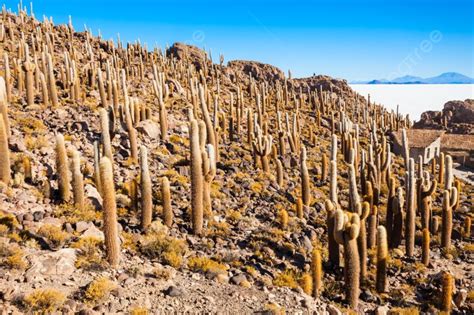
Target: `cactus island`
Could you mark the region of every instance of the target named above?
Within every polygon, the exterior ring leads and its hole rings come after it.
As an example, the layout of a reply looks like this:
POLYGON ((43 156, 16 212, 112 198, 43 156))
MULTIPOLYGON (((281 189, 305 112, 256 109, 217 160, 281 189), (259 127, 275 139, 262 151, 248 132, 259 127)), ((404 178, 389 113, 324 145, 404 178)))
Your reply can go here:
POLYGON ((92 35, 91 31, 75 31, 73 24, 55 25, 51 19, 37 20, 33 11, 19 7, 18 14, 3 8, 0 18, 1 77, 0 84, 0 308, 2 314, 41 313, 87 314, 239 313, 298 314, 308 313, 335 314, 373 313, 377 314, 474 313, 473 268, 474 248, 471 229, 474 185, 457 171, 458 164, 449 151, 439 150, 432 156, 414 155, 413 122, 404 114, 388 109, 353 91, 344 81, 321 75, 296 80, 275 67, 249 60, 213 63, 206 51, 179 42, 168 48, 150 50, 139 42, 124 44, 92 35), (393 149, 398 134, 400 138, 400 150, 393 149))

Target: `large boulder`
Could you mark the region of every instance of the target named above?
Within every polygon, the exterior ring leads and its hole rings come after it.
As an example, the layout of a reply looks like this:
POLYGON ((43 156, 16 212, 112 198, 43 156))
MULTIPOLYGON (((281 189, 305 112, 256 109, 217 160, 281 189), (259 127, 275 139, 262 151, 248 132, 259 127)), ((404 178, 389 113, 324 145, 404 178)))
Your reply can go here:
POLYGON ((422 114, 420 120, 414 124, 414 128, 425 129, 441 129, 445 130, 449 133, 466 134, 474 134, 474 99, 467 99, 464 101, 450 101, 445 104, 442 111, 427 111, 422 114))
POLYGON ((211 63, 207 57, 207 53, 203 50, 195 46, 189 45, 182 43, 177 42, 173 44, 170 48, 167 49, 166 54, 169 57, 173 57, 179 60, 189 60, 198 70, 202 69, 204 64, 207 63, 209 66, 211 63))

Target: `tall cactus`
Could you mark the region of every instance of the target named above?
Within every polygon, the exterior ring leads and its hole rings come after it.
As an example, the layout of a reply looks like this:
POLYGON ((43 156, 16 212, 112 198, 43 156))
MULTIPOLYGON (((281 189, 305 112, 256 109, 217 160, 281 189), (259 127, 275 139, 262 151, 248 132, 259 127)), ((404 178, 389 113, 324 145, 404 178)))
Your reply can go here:
POLYGON ((112 163, 107 157, 103 157, 100 163, 100 169, 103 188, 102 192, 103 204, 103 210, 104 230, 106 253, 108 263, 113 267, 118 266, 120 259, 120 245, 119 240, 117 216, 115 191, 112 167, 112 163))
POLYGON ((457 196, 457 189, 453 187, 450 191, 446 190, 443 192, 442 209, 442 227, 441 246, 444 248, 449 249, 451 245, 451 238, 453 222, 452 221, 453 213, 453 208, 456 202, 457 196))
POLYGON ((424 228, 422 232, 422 263, 426 266, 428 266, 430 261, 430 232, 428 228, 424 228))
POLYGON ((321 176, 320 180, 322 181, 326 181, 327 180, 328 172, 328 158, 326 154, 324 153, 322 154, 321 167, 321 176))
POLYGON ((330 165, 330 200, 336 205, 338 204, 337 187, 337 162, 333 160, 331 160, 330 165))
POLYGON ((266 173, 268 173, 270 169, 269 166, 268 157, 271 152, 272 142, 272 136, 263 134, 261 129, 257 124, 256 129, 256 135, 254 141, 252 143, 255 155, 259 157, 263 171, 266 173))
POLYGON ((4 119, 0 116, 0 181, 7 185, 9 184, 11 179, 10 162, 10 153, 8 143, 8 136, 6 127, 4 119))
POLYGON ((393 212, 393 218, 392 233, 390 239, 389 248, 395 248, 400 246, 403 235, 403 225, 405 221, 404 202, 405 204, 403 193, 403 188, 398 186, 397 192, 392 204, 393 212))
POLYGON ((335 217, 334 239, 340 244, 344 246, 344 272, 346 292, 346 300, 354 310, 358 304, 360 289, 359 287, 360 283, 360 267, 359 254, 356 240, 359 234, 360 226, 359 216, 356 214, 350 214, 350 218, 341 210, 337 210, 335 217))
POLYGON ((73 156, 73 172, 72 170, 73 178, 72 182, 73 190, 73 194, 74 204, 77 210, 81 211, 84 209, 85 201, 84 194, 84 190, 83 175, 81 171, 80 156, 79 151, 74 151, 73 156))
POLYGON ((409 158, 410 160, 409 147, 408 138, 407 136, 406 129, 402 129, 402 138, 403 156, 405 164, 405 169, 408 170, 409 168, 409 158))
POLYGON ((203 165, 202 166, 204 183, 203 188, 203 200, 204 214, 207 218, 211 216, 212 212, 211 187, 212 182, 216 174, 216 162, 215 158, 216 156, 214 146, 211 144, 207 144, 205 148, 201 148, 202 152, 202 161, 203 165))
POLYGON ((58 175, 58 181, 59 197, 62 202, 69 202, 70 198, 70 184, 69 167, 67 154, 65 146, 64 137, 63 135, 58 133, 56 136, 56 163, 58 175))
POLYGON ((163 215, 163 219, 166 226, 171 227, 173 223, 174 216, 173 211, 171 205, 171 201, 170 186, 169 181, 167 177, 163 177, 161 180, 161 193, 162 197, 163 215))
POLYGON ((311 273, 313 281, 313 290, 312 294, 314 298, 320 297, 319 296, 322 290, 322 266, 321 255, 319 250, 315 248, 312 253, 311 266, 311 273))
POLYGON ((199 126, 197 121, 193 119, 190 123, 191 168, 191 200, 193 233, 199 236, 202 232, 203 224, 203 180, 202 157, 199 136, 199 126))
POLYGON ((325 207, 327 215, 326 221, 327 229, 328 246, 329 258, 329 262, 334 266, 339 267, 340 263, 340 245, 336 241, 334 237, 335 215, 337 210, 335 205, 328 199, 325 202, 325 207))
POLYGON ((416 214, 415 203, 415 194, 416 190, 415 183, 415 171, 414 162, 413 158, 410 158, 408 170, 406 174, 406 189, 407 193, 406 202, 406 209, 405 232, 405 242, 406 254, 408 257, 412 257, 414 253, 415 237, 415 227, 416 229, 415 220, 416 214))
POLYGON ((422 177, 418 179, 418 190, 417 188, 418 196, 418 201, 419 199, 418 205, 420 209, 422 221, 422 228, 428 227, 431 220, 432 195, 436 191, 437 183, 436 179, 429 181, 429 174, 425 173, 422 177))
POLYGON ((370 204, 367 202, 363 202, 359 208, 360 212, 359 214, 360 218, 360 229, 359 234, 357 238, 357 242, 360 259, 360 280, 361 284, 366 283, 367 271, 367 239, 366 224, 366 220, 370 213, 370 204))
POLYGON ((388 254, 387 235, 386 230, 384 226, 379 226, 377 229, 377 260, 376 283, 376 288, 377 292, 381 293, 387 291, 387 274, 386 276, 388 254))
POLYGON ((153 208, 152 199, 152 187, 151 180, 148 163, 148 154, 147 150, 145 146, 140 146, 140 176, 141 184, 140 182, 141 196, 141 206, 142 210, 141 221, 141 229, 146 230, 151 223, 152 219, 152 206, 153 208))
POLYGON ((283 187, 284 181, 283 165, 282 164, 280 160, 281 159, 277 159, 279 158, 275 159, 276 163, 277 177, 276 175, 277 181, 277 183, 279 187, 283 187))
POLYGON ((107 157, 112 164, 113 166, 113 156, 112 149, 110 132, 109 125, 109 118, 107 110, 103 108, 99 109, 100 116, 101 132, 102 136, 103 154, 106 158, 107 157))
POLYGON ((301 148, 300 163, 300 168, 302 187, 302 200, 304 205, 306 206, 310 206, 311 202, 311 194, 310 183, 309 174, 306 162, 307 156, 306 149, 303 145, 301 148))

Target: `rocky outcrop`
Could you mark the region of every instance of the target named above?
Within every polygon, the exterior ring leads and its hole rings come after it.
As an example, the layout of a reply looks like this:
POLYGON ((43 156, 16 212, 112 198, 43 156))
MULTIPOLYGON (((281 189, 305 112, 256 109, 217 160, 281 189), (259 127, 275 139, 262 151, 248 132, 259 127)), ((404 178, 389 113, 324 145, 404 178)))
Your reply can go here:
POLYGON ((250 76, 258 81, 263 81, 263 80, 272 82, 279 81, 283 81, 285 78, 284 72, 278 68, 274 66, 254 61, 234 60, 229 62, 227 66, 230 73, 240 78, 244 75, 250 76))
POLYGON ((304 92, 309 86, 310 91, 322 89, 324 91, 331 91, 337 94, 347 96, 352 96, 356 93, 351 89, 346 80, 339 79, 333 78, 329 76, 323 75, 315 75, 305 78, 293 79, 292 82, 296 88, 302 87, 304 92))
POLYGON ((445 130, 449 133, 464 134, 474 134, 474 99, 467 99, 464 101, 450 101, 445 104, 442 111, 427 111, 422 114, 420 120, 414 124, 414 128, 423 129, 434 129, 445 130))
POLYGON ((198 70, 202 68, 206 62, 209 66, 211 63, 207 56, 207 52, 195 46, 177 42, 167 49, 166 54, 169 57, 173 57, 179 60, 186 60, 191 62, 198 70))

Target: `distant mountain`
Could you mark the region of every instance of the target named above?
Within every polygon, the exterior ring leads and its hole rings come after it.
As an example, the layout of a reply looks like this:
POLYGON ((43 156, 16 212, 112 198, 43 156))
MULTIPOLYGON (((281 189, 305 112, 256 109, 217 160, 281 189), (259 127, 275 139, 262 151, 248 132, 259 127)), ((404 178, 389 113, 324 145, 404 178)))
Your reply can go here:
POLYGON ((360 81, 350 82, 353 84, 474 84, 474 79, 459 73, 453 72, 446 72, 434 77, 424 78, 413 76, 408 75, 390 80, 383 79, 379 79, 368 81, 360 81))

